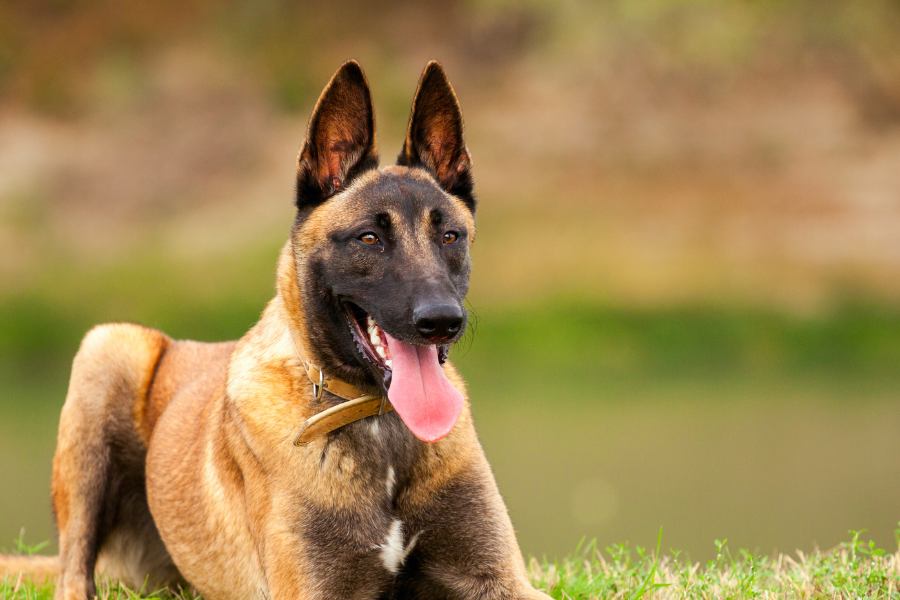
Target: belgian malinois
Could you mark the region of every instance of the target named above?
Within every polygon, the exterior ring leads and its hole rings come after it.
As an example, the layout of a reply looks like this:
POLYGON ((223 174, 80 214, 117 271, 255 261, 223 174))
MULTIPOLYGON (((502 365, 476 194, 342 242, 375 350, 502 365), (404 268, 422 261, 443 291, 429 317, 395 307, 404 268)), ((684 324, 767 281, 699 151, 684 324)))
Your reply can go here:
POLYGON ((476 204, 459 103, 442 68, 434 61, 424 70, 414 99, 406 139, 395 166, 379 169, 370 89, 359 65, 351 60, 338 70, 317 101, 298 160, 296 217, 277 264, 277 292, 254 327, 239 341, 211 344, 172 340, 161 332, 132 324, 104 324, 87 333, 75 358, 53 463, 52 500, 60 538, 59 558, 0 557, 0 571, 58 572, 56 600, 87 600, 95 595, 95 573, 105 573, 135 588, 192 586, 207 599, 396 598, 548 598, 530 585, 510 520, 473 428, 463 382, 445 356, 468 324, 463 302, 468 286, 476 204))

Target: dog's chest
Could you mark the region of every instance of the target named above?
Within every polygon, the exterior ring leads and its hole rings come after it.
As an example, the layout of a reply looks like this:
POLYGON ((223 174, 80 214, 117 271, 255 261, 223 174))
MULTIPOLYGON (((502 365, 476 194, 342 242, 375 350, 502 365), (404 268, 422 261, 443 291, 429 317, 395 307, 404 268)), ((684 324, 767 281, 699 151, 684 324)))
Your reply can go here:
POLYGON ((360 570, 390 576, 398 575, 423 533, 420 520, 402 507, 402 499, 414 482, 412 478, 422 454, 421 445, 393 413, 356 422, 331 436, 321 453, 319 474, 325 489, 320 490, 336 501, 326 503, 310 498, 301 511, 302 519, 300 530, 312 561, 322 573, 332 572, 343 564, 357 564, 360 570))

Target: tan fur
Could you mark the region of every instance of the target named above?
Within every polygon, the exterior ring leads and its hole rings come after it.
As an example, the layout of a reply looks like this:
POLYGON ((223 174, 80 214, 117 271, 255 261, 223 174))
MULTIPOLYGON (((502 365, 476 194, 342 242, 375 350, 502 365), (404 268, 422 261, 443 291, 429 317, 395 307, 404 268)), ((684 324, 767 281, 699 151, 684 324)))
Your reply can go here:
MULTIPOLYGON (((269 304, 260 322, 237 344, 231 356, 226 386, 231 394, 194 399, 193 394, 175 398, 157 427, 148 459, 148 478, 151 508, 164 539, 185 578, 210 598, 248 597, 267 587, 273 592, 283 584, 279 597, 306 597, 314 593, 314 585, 302 570, 302 561, 289 560, 303 553, 286 531, 293 518, 294 495, 327 509, 356 507, 382 502, 382 490, 355 481, 352 458, 326 452, 323 464, 319 459, 326 441, 323 437, 301 450, 289 443, 298 426, 307 418, 310 387, 290 340, 288 323, 302 323, 302 315, 288 313, 280 287, 278 296, 269 304), (256 557, 245 550, 255 546, 265 540, 256 557), (203 518, 185 519, 185 514, 199 511, 203 518), (302 490, 295 489, 298 481, 305 482, 302 490)), ((431 446, 417 473, 418 483, 403 500, 422 506, 447 480, 467 468, 491 477, 472 426, 467 405, 455 429, 446 438, 431 446)), ((278 282, 291 281, 292 262, 286 246, 280 261, 278 282)), ((445 368, 452 382, 463 392, 463 381, 448 362, 445 368)), ((173 377, 163 362, 158 378, 173 377)), ((497 517, 507 518, 498 496, 497 517)), ((303 234, 317 235, 314 226, 303 234)))
MULTIPOLYGON (((213 344, 172 340, 160 332, 135 325, 115 324, 97 327, 86 336, 75 359, 53 464, 52 496, 60 534, 60 559, 0 559, 0 571, 48 576, 60 568, 56 600, 88 600, 96 572, 122 578, 131 588, 193 585, 208 600, 259 598, 274 600, 344 595, 373 598, 388 594, 400 576, 390 570, 391 534, 400 522, 401 541, 419 555, 421 573, 411 573, 403 583, 417 597, 430 588, 465 598, 547 598, 530 586, 511 523, 474 430, 467 398, 455 428, 439 442, 429 444, 413 439, 394 412, 349 424, 343 437, 328 434, 299 449, 290 443, 301 422, 322 409, 298 356, 289 330, 298 329, 315 362, 321 359, 310 335, 320 324, 308 321, 302 291, 310 278, 308 257, 366 209, 368 184, 385 180, 434 182, 423 168, 392 167, 366 171, 343 190, 346 156, 356 151, 341 144, 355 129, 338 124, 326 129, 326 143, 336 135, 339 163, 316 164, 316 154, 304 146, 300 162, 318 178, 334 178, 342 193, 312 210, 281 250, 276 276, 277 290, 256 325, 237 342, 213 344), (358 446, 367 442, 386 453, 406 451, 390 466, 358 446), (390 444, 380 437, 379 422, 394 427, 390 444), (401 482, 395 483, 394 467, 407 469, 401 482)), ((421 231, 430 221, 424 211, 396 233, 416 262, 409 269, 428 274, 429 239, 421 231)), ((470 245, 475 232, 471 208, 449 193, 444 202, 456 220, 467 224, 470 245)), ((450 382, 465 396, 464 382, 448 361, 443 368, 450 382)), ((316 110, 336 111, 321 99, 316 110)), ((355 95, 348 111, 367 98, 355 95)))
POLYGON ((49 579, 55 579, 59 573, 59 561, 57 556, 21 556, 0 554, 0 579, 7 578, 15 582, 15 585, 20 585, 28 580, 40 585, 49 579))

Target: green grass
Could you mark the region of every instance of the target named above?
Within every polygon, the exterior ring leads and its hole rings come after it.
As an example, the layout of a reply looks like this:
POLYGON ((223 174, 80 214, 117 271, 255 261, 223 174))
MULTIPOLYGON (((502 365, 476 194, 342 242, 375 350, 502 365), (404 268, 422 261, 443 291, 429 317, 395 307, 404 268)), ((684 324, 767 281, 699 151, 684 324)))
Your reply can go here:
POLYGON ((666 598, 707 599, 771 597, 788 598, 900 598, 900 549, 892 555, 860 539, 860 532, 852 532, 851 540, 830 551, 816 551, 808 555, 799 552, 795 555, 758 556, 744 551, 732 555, 725 541, 715 541, 718 552, 715 558, 704 565, 683 560, 674 552, 664 555, 639 547, 632 551, 622 544, 600 551, 592 544, 564 561, 550 564, 531 560, 529 567, 533 583, 557 599, 623 598, 630 600, 641 598, 666 598))
MULTIPOLYGON (((165 591, 157 591, 131 590, 117 581, 101 581, 98 587, 98 599, 106 600, 190 600, 203 598, 199 594, 195 594, 190 591, 179 593, 172 593, 165 591)), ((52 600, 56 586, 49 581, 36 584, 26 580, 18 581, 7 580, 0 583, 0 600, 52 600)))
MULTIPOLYGON (((556 599, 667 599, 672 598, 705 600, 758 598, 812 599, 857 598, 892 599, 900 598, 900 550, 891 554, 861 539, 861 532, 851 532, 851 540, 829 551, 798 552, 794 555, 758 556, 742 550, 734 554, 729 551, 726 541, 715 540, 717 555, 705 565, 684 560, 677 552, 662 553, 644 548, 629 549, 626 545, 617 545, 601 550, 593 543, 585 544, 564 560, 551 563, 531 558, 528 565, 532 583, 556 599)), ((102 581, 99 590, 99 600, 189 600, 200 597, 189 591, 176 594, 161 592, 140 593, 130 590, 117 582, 102 581)), ((53 584, 6 580, 0 583, 0 598, 7 600, 51 600, 54 589, 53 584)), ((900 528, 896 532, 900 547, 900 528)))

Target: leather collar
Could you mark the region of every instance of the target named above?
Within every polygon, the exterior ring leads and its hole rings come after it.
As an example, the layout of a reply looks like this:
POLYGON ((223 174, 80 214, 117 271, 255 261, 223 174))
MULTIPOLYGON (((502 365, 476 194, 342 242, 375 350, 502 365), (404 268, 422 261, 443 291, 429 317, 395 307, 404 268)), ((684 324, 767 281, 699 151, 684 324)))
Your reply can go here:
POLYGON ((387 398, 379 395, 366 394, 351 384, 336 378, 328 376, 325 372, 305 358, 306 354, 301 334, 296 328, 290 327, 291 336, 298 356, 312 384, 316 398, 321 398, 323 392, 327 391, 344 399, 344 402, 314 415, 304 422, 293 440, 293 446, 303 446, 329 432, 366 417, 382 414, 393 409, 387 398))

